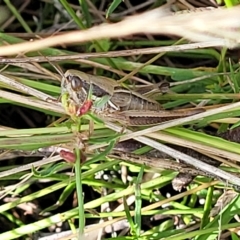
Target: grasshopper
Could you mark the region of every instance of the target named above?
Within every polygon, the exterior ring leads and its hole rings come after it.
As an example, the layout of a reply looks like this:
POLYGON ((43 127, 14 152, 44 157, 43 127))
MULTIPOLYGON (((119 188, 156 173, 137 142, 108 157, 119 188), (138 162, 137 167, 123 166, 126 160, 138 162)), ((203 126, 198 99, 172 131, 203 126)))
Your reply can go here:
POLYGON ((100 116, 101 118, 119 122, 129 126, 140 126, 157 124, 166 121, 182 117, 196 114, 204 111, 203 109, 181 110, 164 110, 160 103, 135 91, 130 90, 123 87, 116 81, 112 79, 104 77, 90 75, 80 71, 74 70, 67 70, 63 77, 61 86, 62 90, 62 96, 66 96, 64 102, 65 107, 69 114, 81 115, 91 108, 93 112, 100 116), (89 98, 89 92, 91 96, 89 98))

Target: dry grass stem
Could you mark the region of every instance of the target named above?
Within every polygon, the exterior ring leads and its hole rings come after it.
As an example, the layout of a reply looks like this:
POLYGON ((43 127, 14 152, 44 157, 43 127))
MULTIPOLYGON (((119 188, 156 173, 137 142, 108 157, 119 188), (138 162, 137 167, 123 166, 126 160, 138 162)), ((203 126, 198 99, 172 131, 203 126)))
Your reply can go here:
POLYGON ((44 109, 50 111, 56 112, 58 113, 65 114, 65 112, 63 108, 60 103, 56 102, 52 103, 54 102, 49 103, 45 101, 41 101, 33 98, 27 97, 13 93, 8 92, 1 90, 0 91, 0 97, 17 103, 23 103, 23 104, 39 108, 40 109, 44 109))
POLYGON ((75 31, 64 34, 30 42, 26 42, 7 46, 0 47, 1 56, 4 56, 28 52, 62 44, 68 44, 84 42, 106 38, 114 38, 126 36, 139 33, 164 34, 178 35, 193 41, 202 42, 211 41, 216 46, 221 46, 234 47, 239 44, 240 34, 239 30, 240 26, 240 7, 236 7, 228 9, 220 9, 212 10, 210 15, 209 11, 196 13, 197 12, 183 14, 171 15, 168 6, 165 6, 137 15, 129 17, 120 22, 112 24, 104 24, 82 31, 75 31))
POLYGON ((211 47, 222 46, 222 41, 219 41, 220 45, 218 45, 214 42, 210 41, 211 42, 195 43, 191 43, 179 45, 167 46, 156 47, 146 48, 134 49, 114 51, 91 53, 83 53, 67 55, 53 56, 48 56, 47 58, 44 56, 24 57, 4 58, 0 58, 0 63, 15 63, 38 62, 49 62, 47 61, 54 62, 68 60, 88 59, 88 58, 101 57, 103 58, 108 57, 119 57, 130 56, 141 55, 152 54, 172 52, 176 52, 194 49, 207 48, 211 47))
MULTIPOLYGON (((210 174, 210 175, 213 173, 221 179, 223 179, 238 186, 240 186, 240 178, 237 177, 231 174, 211 165, 205 163, 197 159, 187 155, 174 149, 167 146, 149 138, 144 136, 139 136, 137 133, 141 132, 133 132, 129 130, 126 130, 126 135, 119 139, 121 140, 125 139, 126 141, 126 136, 130 137, 128 139, 133 139, 161 151, 162 152, 167 154, 172 157, 172 158, 181 160, 185 163, 193 166, 198 169, 210 174)), ((123 129, 115 124, 108 122, 106 122, 106 126, 115 131, 119 132, 123 129)))

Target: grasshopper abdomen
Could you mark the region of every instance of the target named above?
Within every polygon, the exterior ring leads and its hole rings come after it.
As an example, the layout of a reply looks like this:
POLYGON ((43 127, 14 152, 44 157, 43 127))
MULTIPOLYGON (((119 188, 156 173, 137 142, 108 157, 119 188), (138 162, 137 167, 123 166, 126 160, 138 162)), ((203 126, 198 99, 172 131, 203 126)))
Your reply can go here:
POLYGON ((117 89, 119 90, 115 90, 110 100, 114 105, 118 106, 121 111, 134 110, 155 111, 162 110, 162 108, 160 104, 154 100, 148 99, 141 95, 139 97, 139 94, 135 92, 130 91, 123 89, 117 89))

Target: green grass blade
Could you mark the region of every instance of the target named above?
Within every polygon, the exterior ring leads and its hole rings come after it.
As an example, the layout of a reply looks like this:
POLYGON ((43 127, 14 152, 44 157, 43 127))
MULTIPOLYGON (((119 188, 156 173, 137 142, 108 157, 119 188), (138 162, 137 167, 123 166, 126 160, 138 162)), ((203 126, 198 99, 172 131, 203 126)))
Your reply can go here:
POLYGON ((121 4, 122 0, 113 0, 109 7, 108 8, 106 14, 106 18, 110 18, 109 17, 120 4, 121 4))

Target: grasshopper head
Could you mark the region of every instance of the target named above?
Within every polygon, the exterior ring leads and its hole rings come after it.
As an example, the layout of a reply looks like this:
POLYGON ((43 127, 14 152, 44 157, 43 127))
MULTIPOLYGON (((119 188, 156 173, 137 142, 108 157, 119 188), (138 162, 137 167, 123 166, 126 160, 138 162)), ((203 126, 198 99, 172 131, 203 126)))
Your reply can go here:
POLYGON ((66 74, 65 72, 64 78, 63 76, 61 87, 62 91, 62 95, 66 94, 67 92, 69 99, 69 101, 71 101, 76 105, 81 105, 87 98, 88 92, 87 94, 87 89, 84 88, 84 85, 82 79, 77 76, 70 74, 66 74))

